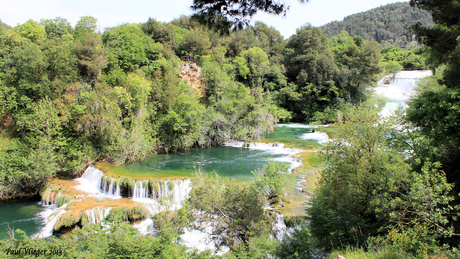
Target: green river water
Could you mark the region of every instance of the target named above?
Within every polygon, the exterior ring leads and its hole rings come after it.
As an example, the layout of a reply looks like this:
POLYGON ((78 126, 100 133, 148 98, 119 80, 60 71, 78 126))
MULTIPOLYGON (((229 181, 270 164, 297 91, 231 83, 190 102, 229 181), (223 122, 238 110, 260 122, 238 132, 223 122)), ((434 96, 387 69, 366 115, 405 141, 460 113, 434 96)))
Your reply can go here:
MULTIPOLYGON (((242 147, 243 142, 229 146, 223 146, 194 150, 183 153, 163 154, 152 156, 141 162, 118 167, 107 165, 101 165, 102 169, 106 169, 112 174, 128 176, 135 178, 191 177, 198 168, 205 172, 216 171, 219 175, 235 178, 241 181, 247 181, 252 179, 252 171, 263 166, 270 158, 279 161, 288 161, 293 159, 289 157, 296 152, 291 149, 285 149, 267 144, 253 144, 250 149, 242 147)), ((15 229, 19 228, 23 230, 29 235, 33 235, 43 226, 42 219, 38 214, 46 208, 36 201, 24 200, 17 200, 0 203, 0 238, 8 238, 8 228, 15 229)), ((313 148, 318 147, 318 142, 314 140, 306 140, 301 137, 306 133, 311 132, 312 128, 306 125, 298 124, 287 124, 285 125, 278 125, 273 133, 267 135, 264 141, 269 142, 282 142, 304 148, 313 148)))

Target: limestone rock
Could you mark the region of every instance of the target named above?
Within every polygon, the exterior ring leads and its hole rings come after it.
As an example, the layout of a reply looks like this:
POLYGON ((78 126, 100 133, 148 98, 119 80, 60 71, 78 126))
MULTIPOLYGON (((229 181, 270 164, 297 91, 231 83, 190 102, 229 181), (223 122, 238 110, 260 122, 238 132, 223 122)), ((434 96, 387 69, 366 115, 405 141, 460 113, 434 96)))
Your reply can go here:
POLYGON ((204 78, 201 75, 202 72, 200 67, 195 64, 197 63, 181 62, 180 67, 181 71, 178 75, 184 80, 194 89, 198 89, 200 91, 197 91, 202 97, 204 93, 204 83, 202 82, 204 78))

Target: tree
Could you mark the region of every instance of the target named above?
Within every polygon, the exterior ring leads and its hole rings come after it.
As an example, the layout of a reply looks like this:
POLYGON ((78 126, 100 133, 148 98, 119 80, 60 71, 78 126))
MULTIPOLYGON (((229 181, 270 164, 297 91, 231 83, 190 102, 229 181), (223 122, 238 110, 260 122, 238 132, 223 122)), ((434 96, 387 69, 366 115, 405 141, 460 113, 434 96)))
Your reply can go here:
POLYGON ((289 174, 289 166, 285 163, 278 163, 272 160, 270 160, 267 164, 251 173, 255 175, 254 182, 256 187, 260 192, 265 194, 269 198, 271 198, 284 195, 287 187, 291 186, 294 182, 295 177, 289 174))
POLYGON ((243 51, 257 46, 257 38, 256 40, 254 29, 250 27, 243 30, 236 31, 231 34, 227 44, 228 46, 228 55, 231 57, 235 57, 241 53, 243 51))
POLYGON ((449 0, 433 1, 435 0, 412 0, 411 4, 420 8, 428 11, 432 14, 435 25, 431 28, 423 26, 420 24, 414 26, 415 31, 419 37, 420 41, 428 46, 429 59, 432 63, 432 67, 436 69, 435 74, 438 78, 437 83, 433 83, 433 87, 420 93, 411 103, 407 112, 409 121, 420 128, 424 136, 427 137, 433 147, 438 149, 432 160, 441 162, 449 182, 456 183, 460 182, 459 174, 460 170, 459 162, 460 156, 460 136, 453 126, 458 123, 460 116, 460 111, 458 107, 460 95, 460 84, 458 78, 460 78, 460 41, 458 40, 460 36, 460 20, 457 14, 460 12, 460 8, 457 1, 449 0))
POLYGON ((107 63, 106 55, 106 51, 102 44, 100 35, 87 33, 82 36, 81 40, 75 43, 75 47, 77 54, 78 58, 78 62, 81 74, 87 83, 93 84, 95 81, 101 74, 102 69, 106 67, 107 63))
POLYGON ((65 35, 72 35, 73 33, 73 29, 71 26, 70 22, 68 22, 66 18, 58 17, 54 19, 42 19, 40 23, 45 29, 47 36, 48 39, 59 38, 65 35))
POLYGON ((16 26, 15 28, 19 33, 22 36, 29 39, 35 43, 39 41, 44 39, 46 34, 45 28, 42 26, 37 22, 30 19, 25 23, 21 25, 16 26))
POLYGON ((267 54, 259 47, 254 47, 240 53, 240 56, 245 58, 249 68, 250 72, 251 82, 252 88, 257 87, 255 86, 261 87, 263 86, 264 78, 268 73, 268 71, 270 64, 267 54))
POLYGON ((24 108, 25 107, 36 98, 41 98, 49 94, 49 79, 47 73, 47 59, 40 46, 30 41, 14 46, 3 61, 3 81, 6 85, 11 87, 14 86, 18 94, 18 105, 24 108))
POLYGON ((236 250, 240 245, 248 246, 252 239, 267 234, 270 227, 270 220, 264 209, 266 201, 264 197, 259 191, 244 184, 214 175, 207 177, 199 173, 192 183, 192 189, 190 193, 190 197, 187 202, 189 208, 198 211, 196 217, 199 222, 208 222, 213 226, 212 230, 212 234, 219 244, 225 244, 232 250, 236 250))
POLYGON ((382 227, 388 224, 387 214, 383 213, 375 203, 383 197, 392 197, 402 181, 408 177, 409 167, 404 161, 404 157, 389 146, 386 137, 390 129, 390 125, 380 119, 375 108, 371 105, 363 105, 359 107, 353 107, 345 113, 344 120, 338 124, 337 136, 323 149, 322 154, 328 166, 322 173, 320 184, 306 212, 311 220, 311 232, 317 239, 320 246, 328 250, 349 245, 364 246, 369 236, 377 235, 382 227))
POLYGON ((131 24, 127 24, 107 29, 104 33, 102 38, 103 42, 107 47, 109 51, 108 56, 109 56, 108 69, 113 70, 120 68, 126 72, 130 72, 142 67, 150 64, 154 60, 159 59, 163 50, 162 44, 153 42, 153 39, 144 34, 139 25, 131 24))
POLYGON ((286 75, 290 81, 296 84, 300 97, 298 101, 290 100, 282 105, 296 114, 295 120, 312 120, 316 112, 323 112, 327 107, 336 105, 341 96, 340 89, 339 80, 335 80, 338 73, 333 54, 329 48, 328 40, 324 35, 320 29, 307 25, 297 30, 295 35, 290 38, 286 46, 284 63, 286 67, 286 75))
POLYGON ((82 16, 75 26, 74 35, 76 39, 81 39, 84 35, 88 34, 92 34, 96 33, 97 25, 97 19, 91 16, 82 16))
POLYGON ((280 32, 273 27, 269 27, 265 24, 263 22, 257 21, 254 27, 254 32, 257 39, 261 48, 268 54, 272 56, 280 55, 285 46, 285 42, 283 37, 280 32))
POLYGON ((433 61, 436 61, 436 65, 443 64, 448 64, 447 68, 444 72, 443 84, 451 88, 459 86, 458 79, 460 76, 460 42, 457 40, 460 35, 460 31, 458 28, 460 25, 460 20, 457 15, 460 11, 460 7, 455 0, 443 0, 439 1, 433 0, 411 0, 411 5, 427 10, 432 14, 435 25, 431 28, 418 24, 413 27, 419 37, 421 42, 430 47, 430 51, 433 61))
POLYGON ((360 36, 350 37, 346 31, 342 31, 339 35, 330 40, 331 49, 334 53, 335 57, 335 61, 339 68, 344 78, 342 83, 345 87, 344 91, 341 92, 344 99, 353 103, 358 103, 364 100, 367 88, 377 81, 377 76, 382 70, 380 62, 380 50, 376 42, 366 41, 360 36))
POLYGON ((143 24, 142 25, 142 30, 148 35, 152 37, 152 39, 163 44, 168 43, 166 44, 170 44, 173 48, 177 47, 176 34, 174 28, 174 26, 170 24, 163 24, 159 22, 158 23, 155 19, 149 18, 147 22, 143 24))
POLYGON ((209 38, 209 33, 202 28, 198 27, 199 28, 194 28, 190 30, 188 34, 184 36, 183 40, 180 47, 181 52, 185 52, 186 54, 199 55, 205 55, 209 54, 212 44, 209 38))
MULTIPOLYGON (((277 15, 281 14, 285 15, 289 7, 287 4, 279 2, 269 1, 255 1, 253 0, 249 1, 229 0, 231 1, 219 0, 206 1, 204 0, 195 0, 191 8, 196 12, 195 17, 199 19, 199 21, 207 25, 213 26, 222 30, 227 30, 231 28, 237 29, 241 29, 249 24, 249 19, 259 11, 277 15)), ((308 2, 308 0, 298 0, 302 3, 308 2)))
POLYGON ((382 197, 376 201, 378 208, 388 214, 390 223, 387 234, 381 237, 375 238, 385 245, 390 246, 409 253, 416 254, 423 254, 436 252, 439 248, 439 240, 459 235, 454 233, 451 218, 456 215, 459 206, 453 206, 454 197, 451 193, 453 185, 448 183, 444 173, 439 170, 441 166, 440 163, 425 162, 420 172, 411 172, 408 177, 401 182, 397 192, 393 193, 392 197, 382 197))

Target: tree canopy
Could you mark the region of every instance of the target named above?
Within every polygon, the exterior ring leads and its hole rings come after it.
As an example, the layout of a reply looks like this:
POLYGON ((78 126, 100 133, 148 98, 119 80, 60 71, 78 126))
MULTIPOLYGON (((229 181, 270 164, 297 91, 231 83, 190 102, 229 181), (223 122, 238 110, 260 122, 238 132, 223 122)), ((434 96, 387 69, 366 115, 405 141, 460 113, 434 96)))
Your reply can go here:
MULTIPOLYGON (((231 1, 223 0, 194 0, 193 4, 191 7, 195 12, 195 17, 202 23, 221 30, 227 31, 232 28, 235 29, 241 29, 249 25, 249 19, 259 11, 271 14, 279 15, 281 14, 285 15, 289 7, 285 2, 273 1, 259 1, 253 0, 249 1, 229 0, 231 1)), ((302 3, 308 2, 308 0, 297 0, 302 3)))

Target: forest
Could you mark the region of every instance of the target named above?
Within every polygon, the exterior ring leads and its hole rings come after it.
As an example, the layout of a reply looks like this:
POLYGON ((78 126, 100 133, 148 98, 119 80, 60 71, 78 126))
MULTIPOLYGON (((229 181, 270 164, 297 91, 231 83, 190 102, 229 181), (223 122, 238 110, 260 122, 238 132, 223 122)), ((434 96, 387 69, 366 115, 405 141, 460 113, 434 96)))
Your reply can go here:
MULTIPOLYGON (((228 258, 264 258, 270 255, 281 258, 334 258, 339 254, 354 258, 458 258, 458 186, 459 157, 458 110, 460 58, 458 1, 412 0, 412 5, 432 14, 434 26, 423 15, 406 18, 419 41, 407 45, 413 38, 398 41, 407 32, 390 31, 397 36, 379 39, 368 36, 379 34, 342 31, 335 33, 306 24, 287 40, 274 28, 260 22, 229 33, 202 24, 199 19, 183 16, 166 24, 151 18, 140 24, 124 24, 97 32, 96 17, 83 16, 74 27, 63 17, 31 21, 12 27, 0 22, 0 199, 34 196, 51 177, 74 178, 93 162, 102 161, 117 165, 139 161, 151 155, 215 146, 230 140, 259 140, 279 122, 334 123, 329 142, 320 152, 325 165, 315 192, 309 200, 306 218, 286 218, 285 223, 294 230, 280 242, 269 236, 270 217, 264 209, 267 199, 281 195, 283 186, 291 180, 284 177, 285 165, 271 162, 256 173, 253 184, 243 185, 226 178, 197 175, 185 208, 175 211, 155 214, 156 235, 140 236, 127 221, 126 212, 112 213, 108 229, 97 223, 52 239, 31 239, 25 235, 0 241, 3 247, 66 250, 66 257, 99 258, 105 256, 111 258, 207 258, 215 256, 208 252, 189 251, 177 241, 182 228, 192 219, 205 221, 217 217, 214 231, 227 234, 221 243, 230 247, 228 258), (405 113, 390 120, 381 120, 378 114, 383 102, 371 97, 369 88, 382 76, 400 71, 431 68, 435 75, 423 81, 405 113), (194 88, 179 76, 183 57, 192 57, 201 71, 202 85, 194 88), (191 211, 203 211, 198 215, 192 215, 191 211)), ((0 250, 1 256, 15 258, 5 250, 0 250)), ((409 4, 403 3, 381 8, 393 8, 409 4)), ((377 15, 375 10, 361 15, 377 15)), ((377 33, 381 28, 371 25, 377 33)))
MULTIPOLYGON (((151 19, 142 24, 126 24, 96 32, 97 18, 83 16, 73 29, 64 17, 39 21, 31 20, 14 28, 3 27, 1 31, 1 108, 2 130, 0 196, 4 198, 36 193, 38 187, 53 175, 75 176, 89 163, 96 161, 107 161, 117 165, 142 159, 151 154, 172 152, 221 144, 229 140, 258 139, 278 121, 317 121, 324 123, 336 120, 339 107, 345 103, 358 103, 364 100, 368 85, 375 81, 386 66, 393 69, 403 69, 405 50, 391 48, 384 55, 386 63, 381 61, 381 51, 377 43, 343 33, 329 40, 320 29, 308 25, 299 29, 290 39, 284 40, 277 30, 259 22, 253 26, 224 36, 184 16, 167 24, 151 19), (190 87, 179 76, 180 56, 195 56, 197 65, 201 67, 204 86, 200 89, 190 87)), ((420 58, 412 62, 412 66, 425 66, 421 55, 413 54, 420 58)))
POLYGON ((414 48, 414 41, 417 36, 410 27, 419 22, 424 25, 430 27, 434 25, 431 15, 428 11, 411 6, 406 1, 382 6, 368 11, 348 16, 341 21, 335 21, 320 27, 328 37, 333 37, 337 35, 342 31, 346 31, 352 36, 361 36, 367 40, 374 40, 384 45, 390 46, 394 45, 403 48, 414 48))

